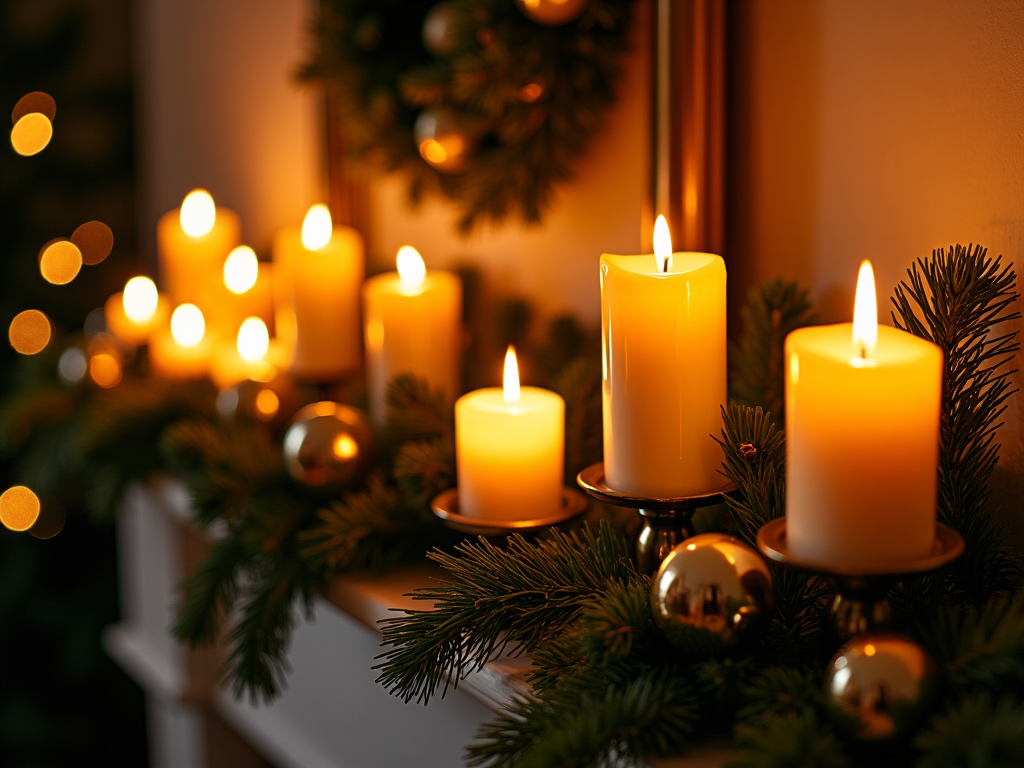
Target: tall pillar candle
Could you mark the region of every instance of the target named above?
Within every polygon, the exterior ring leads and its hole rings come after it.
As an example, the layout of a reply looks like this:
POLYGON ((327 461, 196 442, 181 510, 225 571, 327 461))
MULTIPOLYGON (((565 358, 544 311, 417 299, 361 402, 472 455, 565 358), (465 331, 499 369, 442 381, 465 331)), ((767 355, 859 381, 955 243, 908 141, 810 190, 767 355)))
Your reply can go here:
POLYGON ((881 564, 926 556, 934 545, 942 355, 937 346, 898 329, 877 326, 873 277, 866 261, 858 285, 854 323, 800 329, 788 335, 785 344, 786 371, 787 541, 793 552, 803 557, 833 564, 881 564))
POLYGON ((720 448, 711 437, 721 430, 720 408, 726 401, 726 269, 721 257, 710 253, 673 252, 663 216, 655 230, 655 255, 627 256, 604 254, 600 263, 602 327, 604 462, 606 483, 621 492, 650 498, 700 494, 722 486, 720 448))
POLYGON ((510 346, 506 359, 504 387, 480 389, 462 396, 455 405, 457 471, 460 514, 473 518, 503 520, 534 520, 554 517, 561 511, 564 456, 564 400, 554 392, 534 387, 520 387, 514 351, 510 346))
POLYGON ((227 255, 240 242, 240 219, 232 210, 217 207, 209 193, 204 190, 193 190, 184 200, 181 208, 167 212, 159 219, 157 227, 157 248, 162 286, 174 306, 187 303, 200 305, 204 312, 210 313, 211 308, 204 295, 206 286, 220 284, 222 266, 227 255))
POLYGON ((294 322, 294 351, 291 369, 296 376, 311 380, 329 380, 338 378, 359 369, 362 363, 359 294, 365 271, 362 237, 351 227, 333 227, 327 206, 315 205, 307 214, 301 229, 290 228, 280 231, 274 242, 275 282, 281 272, 287 314, 294 322))
POLYGON ((460 369, 462 285, 458 276, 448 272, 427 270, 419 253, 411 246, 402 246, 397 257, 398 271, 376 276, 366 281, 362 288, 367 382, 371 417, 380 424, 386 418, 386 388, 397 375, 408 374, 425 379, 434 387, 442 389, 450 399, 460 391, 460 369))

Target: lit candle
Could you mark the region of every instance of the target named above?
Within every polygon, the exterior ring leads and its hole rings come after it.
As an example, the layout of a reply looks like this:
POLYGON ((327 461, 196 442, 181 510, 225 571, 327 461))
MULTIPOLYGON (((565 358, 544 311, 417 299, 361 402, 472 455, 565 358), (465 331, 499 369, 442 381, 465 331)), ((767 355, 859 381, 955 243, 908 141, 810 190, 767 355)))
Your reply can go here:
POLYGON ((168 302, 165 296, 159 294, 153 281, 146 277, 133 277, 126 284, 124 291, 110 296, 104 306, 104 316, 108 331, 124 341, 137 345, 147 343, 152 334, 167 322, 168 312, 168 302))
POLYGON ((886 563, 928 555, 934 544, 942 356, 938 346, 892 327, 878 327, 874 280, 870 262, 863 262, 858 280, 853 323, 797 329, 785 341, 786 370, 787 514, 787 543, 794 553, 815 560, 839 564, 886 563))
POLYGON ((221 280, 217 287, 219 291, 219 301, 223 302, 226 328, 224 333, 218 334, 225 338, 233 338, 246 317, 258 316, 268 326, 273 321, 274 308, 272 292, 272 269, 270 264, 258 262, 255 252, 250 247, 243 245, 234 248, 224 261, 221 280))
POLYGON ((402 246, 396 258, 398 271, 376 276, 368 280, 362 287, 367 377, 371 416, 380 424, 386 417, 386 387, 398 375, 411 374, 429 381, 431 385, 442 389, 450 399, 460 391, 460 355, 462 292, 461 280, 452 273, 426 269, 420 254, 410 246, 402 246))
POLYGON ((527 520, 553 517, 560 512, 562 500, 564 448, 564 400, 555 393, 535 387, 520 387, 514 349, 510 346, 506 356, 503 388, 484 388, 462 396, 455 405, 457 470, 460 515, 482 519, 527 520))
POLYGON ((209 298, 203 294, 205 288, 219 283, 224 258, 240 241, 240 221, 236 213, 224 208, 218 208, 207 190, 197 189, 187 195, 180 208, 167 212, 160 218, 157 228, 157 243, 162 285, 172 304, 176 306, 184 303, 205 304, 202 308, 208 312, 219 308, 209 306, 209 298))
POLYGON ((725 484, 720 474, 721 450, 711 437, 721 430, 720 406, 726 402, 726 268, 720 255, 695 252, 673 252, 665 219, 659 215, 655 231, 655 254, 638 256, 602 255, 600 269, 602 316, 604 463, 607 485, 621 492, 645 497, 671 497, 705 493, 725 484))
POLYGON ((314 205, 307 213, 301 229, 287 228, 278 233, 273 247, 275 295, 278 337, 286 344, 294 344, 293 374, 301 378, 324 381, 335 379, 359 369, 362 359, 360 331, 359 289, 364 277, 363 243, 359 232, 349 227, 333 227, 329 211, 325 205, 314 205))
POLYGON ((151 339, 149 350, 150 361, 154 375, 177 380, 204 376, 208 370, 212 347, 210 339, 206 337, 204 317, 200 309, 192 304, 184 304, 177 307, 171 315, 170 329, 154 334, 151 339))
POLYGON ((246 380, 266 382, 274 379, 281 364, 280 357, 276 347, 271 340, 265 323, 260 317, 252 316, 247 318, 241 323, 234 343, 223 342, 218 345, 217 352, 210 360, 210 375, 215 384, 222 389, 246 380))

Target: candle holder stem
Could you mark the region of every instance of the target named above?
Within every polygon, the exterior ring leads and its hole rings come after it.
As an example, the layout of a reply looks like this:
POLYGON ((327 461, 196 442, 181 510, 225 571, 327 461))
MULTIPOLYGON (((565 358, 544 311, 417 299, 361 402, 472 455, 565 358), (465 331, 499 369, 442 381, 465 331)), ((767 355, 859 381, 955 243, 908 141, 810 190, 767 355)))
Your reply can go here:
POLYGON ((636 543, 636 559, 638 570, 646 574, 652 574, 656 572, 661 563, 674 547, 684 540, 694 535, 692 520, 693 510, 678 511, 674 510, 642 509, 638 510, 643 522, 636 543))
POLYGON ((870 632, 882 632, 891 630, 891 608, 887 595, 893 583, 891 579, 883 577, 857 579, 853 578, 833 578, 828 579, 835 585, 837 591, 830 606, 829 619, 829 629, 835 640, 842 643, 858 635, 870 632))

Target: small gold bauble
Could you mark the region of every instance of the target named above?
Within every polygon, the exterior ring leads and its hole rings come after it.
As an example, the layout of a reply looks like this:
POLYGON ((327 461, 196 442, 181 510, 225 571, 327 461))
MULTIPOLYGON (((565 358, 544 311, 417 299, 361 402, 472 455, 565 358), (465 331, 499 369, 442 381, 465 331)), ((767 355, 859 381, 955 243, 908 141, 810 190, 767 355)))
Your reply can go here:
POLYGON ((772 577, 767 565, 759 553, 738 539, 719 533, 707 533, 688 538, 674 548, 663 561, 652 581, 651 604, 656 622, 671 643, 684 652, 721 652, 758 638, 769 625, 773 604, 772 577))
POLYGON ((414 137, 421 156, 434 168, 445 173, 455 174, 464 172, 468 167, 468 162, 474 148, 474 140, 461 123, 458 116, 453 110, 443 107, 432 107, 425 110, 418 116, 414 125, 414 137))
POLYGON ((526 16, 537 23, 549 26, 556 26, 565 24, 579 16, 588 4, 590 0, 516 0, 516 4, 526 16))
POLYGON ((364 414, 357 409, 329 401, 321 401, 304 407, 295 416, 284 437, 283 452, 285 463, 290 475, 296 480, 306 485, 334 491, 339 491, 357 484, 373 464, 373 438, 364 414))
POLYGON ((218 412, 226 419, 246 419, 269 424, 276 427, 283 427, 299 407, 299 395, 293 383, 279 374, 269 382, 262 382, 247 380, 220 392, 216 402, 218 412))
POLYGON ((894 634, 867 634, 856 637, 845 645, 830 661, 825 674, 825 699, 844 716, 841 721, 854 726, 854 736, 865 741, 882 740, 907 731, 915 725, 922 703, 926 699, 933 666, 926 652, 912 639, 894 634))
POLYGON ((422 33, 422 38, 424 46, 432 55, 440 57, 446 56, 453 51, 455 44, 455 39, 452 33, 452 26, 458 14, 452 2, 441 2, 429 10, 424 19, 422 33))

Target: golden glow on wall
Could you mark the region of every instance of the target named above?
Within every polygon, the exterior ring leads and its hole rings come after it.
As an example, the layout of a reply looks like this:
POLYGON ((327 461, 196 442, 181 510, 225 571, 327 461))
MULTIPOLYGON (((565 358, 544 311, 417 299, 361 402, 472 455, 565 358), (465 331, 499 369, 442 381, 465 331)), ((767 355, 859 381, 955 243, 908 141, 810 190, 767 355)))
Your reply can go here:
POLYGON ((37 310, 25 310, 14 317, 9 327, 9 340, 12 347, 21 354, 28 355, 36 354, 44 349, 49 342, 52 334, 50 321, 43 313, 37 310))

